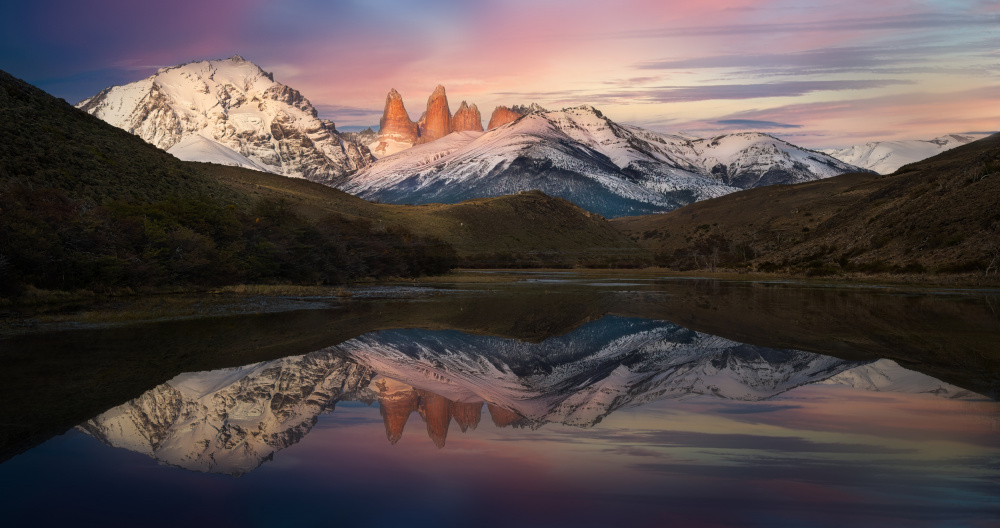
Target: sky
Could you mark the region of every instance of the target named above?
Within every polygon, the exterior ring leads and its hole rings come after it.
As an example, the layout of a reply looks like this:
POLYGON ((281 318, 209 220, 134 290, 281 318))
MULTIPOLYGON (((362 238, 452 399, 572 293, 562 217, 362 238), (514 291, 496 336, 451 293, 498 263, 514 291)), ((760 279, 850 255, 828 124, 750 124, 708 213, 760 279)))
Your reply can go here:
POLYGON ((453 112, 461 100, 477 104, 486 120, 496 105, 538 103, 550 109, 591 104, 613 120, 664 132, 684 132, 701 136, 757 129, 810 148, 840 147, 877 140, 930 139, 947 133, 1000 131, 1000 0, 847 0, 825 1, 785 0, 479 0, 175 0, 169 3, 128 0, 13 0, 0 5, 0 68, 74 104, 108 86, 140 80, 160 68, 192 61, 242 55, 305 95, 323 116, 341 127, 377 125, 389 88, 398 89, 415 121, 436 84, 445 85, 453 112))

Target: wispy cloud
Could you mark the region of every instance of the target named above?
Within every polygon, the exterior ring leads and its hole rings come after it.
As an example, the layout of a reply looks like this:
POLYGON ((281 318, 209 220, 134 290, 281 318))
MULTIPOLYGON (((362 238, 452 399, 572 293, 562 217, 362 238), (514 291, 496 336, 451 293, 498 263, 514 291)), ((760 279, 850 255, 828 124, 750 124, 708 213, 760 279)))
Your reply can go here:
POLYGON ((698 26, 694 27, 673 27, 649 30, 626 31, 604 35, 610 38, 653 38, 676 37, 752 35, 765 34, 770 35, 796 33, 878 31, 903 30, 907 31, 952 29, 963 28, 994 28, 1000 25, 1000 14, 951 14, 936 12, 938 13, 918 13, 889 16, 863 17, 849 17, 825 20, 803 21, 784 21, 780 22, 698 26))

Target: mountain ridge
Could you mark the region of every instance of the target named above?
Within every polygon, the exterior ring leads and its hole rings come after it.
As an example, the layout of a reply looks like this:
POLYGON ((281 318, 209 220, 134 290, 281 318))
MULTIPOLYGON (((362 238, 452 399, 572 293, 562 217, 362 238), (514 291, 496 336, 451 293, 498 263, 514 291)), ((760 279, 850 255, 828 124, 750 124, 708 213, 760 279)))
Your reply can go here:
POLYGON ((390 203, 452 203, 466 199, 507 194, 534 189, 569 200, 590 211, 610 218, 667 211, 699 200, 715 197, 748 187, 809 181, 859 169, 812 150, 802 149, 763 133, 744 133, 705 139, 663 134, 613 122, 592 106, 581 106, 551 112, 536 106, 505 112, 498 108, 504 124, 483 132, 456 132, 433 141, 389 153, 368 167, 331 183, 336 187, 362 197, 390 203))
POLYGON ((131 132, 169 152, 185 139, 199 135, 250 160, 250 165, 241 163, 230 156, 213 157, 189 156, 185 150, 174 152, 187 161, 208 161, 248 167, 316 181, 325 181, 362 168, 375 160, 365 146, 349 142, 338 133, 333 122, 319 118, 316 109, 299 91, 275 81, 273 75, 238 55, 226 59, 194 61, 160 69, 149 77, 127 84, 110 87, 78 103, 77 107, 113 125, 131 132))

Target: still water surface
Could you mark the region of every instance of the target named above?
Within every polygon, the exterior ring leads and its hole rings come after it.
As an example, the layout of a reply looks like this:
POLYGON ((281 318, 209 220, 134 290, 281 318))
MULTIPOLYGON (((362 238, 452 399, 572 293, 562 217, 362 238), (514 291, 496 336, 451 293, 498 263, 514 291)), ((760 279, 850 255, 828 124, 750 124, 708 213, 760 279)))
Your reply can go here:
POLYGON ((0 341, 9 381, 3 390, 2 510, 13 525, 222 526, 753 526, 998 526, 1000 519, 1000 406, 997 402, 1000 320, 996 296, 988 292, 906 292, 810 288, 793 285, 677 281, 577 280, 563 275, 541 285, 438 286, 440 294, 402 301, 353 301, 334 309, 156 324, 132 328, 34 334, 0 341))

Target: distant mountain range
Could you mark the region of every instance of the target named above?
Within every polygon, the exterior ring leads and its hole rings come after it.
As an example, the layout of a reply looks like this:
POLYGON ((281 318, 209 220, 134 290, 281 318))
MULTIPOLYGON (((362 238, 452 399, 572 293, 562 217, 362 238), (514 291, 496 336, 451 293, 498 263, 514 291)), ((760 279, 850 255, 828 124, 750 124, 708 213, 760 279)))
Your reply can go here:
MULTIPOLYGON (((817 152, 806 150, 761 133, 733 134, 710 139, 661 134, 615 123, 589 105, 550 112, 535 105, 526 116, 503 108, 513 120, 485 132, 458 131, 431 142, 415 145, 379 159, 376 163, 334 183, 338 188, 367 199, 393 203, 452 203, 476 197, 502 195, 533 189, 570 200, 585 209, 611 218, 671 210, 696 201, 721 196, 744 188, 808 181, 862 170, 817 152)), ((398 149, 400 135, 381 136, 373 145, 388 141, 398 149)))
POLYGON ((707 139, 657 133, 613 122, 596 109, 586 106, 550 112, 536 105, 495 108, 485 133, 479 108, 464 101, 452 115, 444 86, 438 86, 428 99, 426 112, 415 122, 410 119, 399 92, 389 91, 379 134, 337 132, 333 123, 318 118, 315 109, 299 91, 276 82, 271 74, 237 55, 229 59, 194 62, 161 70, 147 79, 107 89, 80 103, 78 107, 184 159, 233 165, 326 183, 365 198, 391 203, 445 203, 537 190, 572 201, 591 212, 612 217, 667 211, 693 202, 756 186, 796 183, 863 169, 760 133, 733 134, 707 139))
POLYGON ((972 133, 970 134, 952 134, 943 136, 930 140, 909 140, 872 142, 840 149, 824 149, 822 152, 847 163, 883 174, 891 174, 905 165, 929 158, 940 153, 988 136, 990 133, 972 133))

